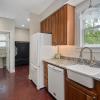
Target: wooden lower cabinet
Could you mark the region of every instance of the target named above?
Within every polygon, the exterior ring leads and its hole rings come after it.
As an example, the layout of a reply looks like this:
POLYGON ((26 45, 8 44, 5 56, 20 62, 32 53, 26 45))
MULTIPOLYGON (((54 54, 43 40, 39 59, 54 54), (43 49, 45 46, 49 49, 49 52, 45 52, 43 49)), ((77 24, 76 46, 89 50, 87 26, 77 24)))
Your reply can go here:
POLYGON ((95 87, 94 89, 90 89, 79 84, 69 79, 66 79, 66 87, 65 85, 66 89, 66 100, 99 100, 97 98, 97 94, 95 90, 95 87))
POLYGON ((69 85, 68 86, 68 92, 67 97, 68 95, 68 100, 96 100, 96 97, 95 96, 93 97, 89 95, 88 95, 82 91, 77 88, 73 87, 75 86, 69 85))
POLYGON ((48 63, 46 62, 44 62, 44 85, 48 90, 48 63))

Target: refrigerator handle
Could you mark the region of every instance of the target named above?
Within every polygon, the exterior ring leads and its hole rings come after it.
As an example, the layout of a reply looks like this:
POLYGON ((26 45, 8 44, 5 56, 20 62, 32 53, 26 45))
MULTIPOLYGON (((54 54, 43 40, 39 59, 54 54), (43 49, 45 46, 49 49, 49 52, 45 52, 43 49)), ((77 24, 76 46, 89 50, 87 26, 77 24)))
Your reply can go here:
POLYGON ((15 57, 18 53, 18 50, 16 46, 15 49, 15 57))

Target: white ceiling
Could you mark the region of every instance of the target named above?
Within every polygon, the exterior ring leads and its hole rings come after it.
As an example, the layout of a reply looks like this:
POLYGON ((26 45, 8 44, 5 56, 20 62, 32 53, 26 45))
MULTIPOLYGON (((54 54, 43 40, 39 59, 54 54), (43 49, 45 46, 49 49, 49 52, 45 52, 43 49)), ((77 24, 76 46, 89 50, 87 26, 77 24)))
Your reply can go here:
MULTIPOLYGON (((46 9, 53 3, 56 1, 54 0, 0 0, 0 17, 3 17, 15 19, 16 25, 18 27, 22 27, 20 26, 24 24, 26 29, 27 27, 28 29, 29 21, 28 23, 26 19, 30 16, 30 13, 40 14, 46 9)), ((75 5, 83 1, 84 0, 69 0, 69 3, 71 3, 71 2, 75 4, 75 5)))
POLYGON ((84 1, 86 0, 68 0, 68 2, 67 3, 71 5, 75 6, 79 4, 84 1))
POLYGON ((56 0, 0 0, 0 17, 12 18, 15 19, 16 25, 18 27, 19 27, 24 24, 26 28, 27 26, 28 28, 28 23, 26 19, 29 17, 30 13, 40 14, 41 13, 50 5, 56 0))

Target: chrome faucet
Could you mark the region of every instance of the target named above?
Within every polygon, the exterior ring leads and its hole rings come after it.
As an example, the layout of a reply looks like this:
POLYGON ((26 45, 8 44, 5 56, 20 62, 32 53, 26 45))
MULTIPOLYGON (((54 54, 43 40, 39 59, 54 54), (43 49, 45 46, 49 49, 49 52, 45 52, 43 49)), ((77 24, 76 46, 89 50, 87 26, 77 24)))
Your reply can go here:
POLYGON ((86 48, 87 49, 90 51, 90 58, 89 62, 90 66, 95 64, 95 61, 93 59, 93 54, 92 49, 88 47, 85 47, 81 49, 80 54, 80 62, 83 62, 83 52, 86 48))

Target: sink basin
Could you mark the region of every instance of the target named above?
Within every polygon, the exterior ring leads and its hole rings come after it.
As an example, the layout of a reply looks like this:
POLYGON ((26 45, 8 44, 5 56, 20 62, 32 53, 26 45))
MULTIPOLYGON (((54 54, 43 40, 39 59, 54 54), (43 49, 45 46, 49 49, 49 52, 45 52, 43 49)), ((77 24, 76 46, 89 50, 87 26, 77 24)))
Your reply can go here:
POLYGON ((67 70, 68 78, 76 82, 80 83, 80 84, 89 88, 93 88, 94 86, 94 81, 93 76, 95 76, 100 73, 100 68, 91 67, 87 65, 83 65, 77 64, 78 65, 66 66, 67 70))

